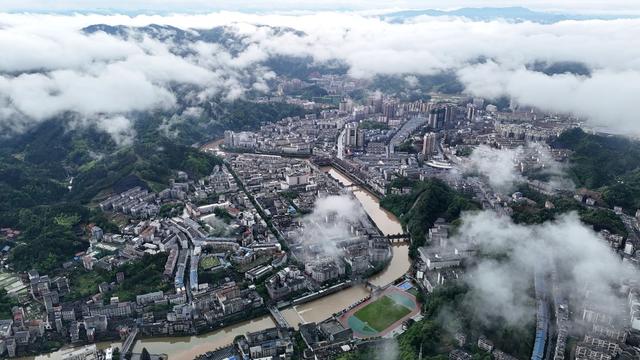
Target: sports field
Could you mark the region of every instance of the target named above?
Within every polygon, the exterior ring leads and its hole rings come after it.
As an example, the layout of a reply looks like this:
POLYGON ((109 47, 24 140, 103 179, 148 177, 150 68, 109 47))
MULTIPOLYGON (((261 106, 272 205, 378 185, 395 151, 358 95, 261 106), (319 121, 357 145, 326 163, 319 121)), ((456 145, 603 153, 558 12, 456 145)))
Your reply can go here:
POLYGON ((395 322, 401 319, 412 311, 411 310, 388 296, 386 295, 367 305, 363 308, 357 311, 354 315, 360 320, 367 324, 376 331, 381 332, 395 322))
POLYGON ((210 256, 203 258, 200 262, 200 267, 205 270, 208 270, 216 266, 220 265, 220 262, 218 258, 214 256, 210 256))
POLYGON ((419 307, 413 295, 395 287, 390 287, 377 297, 361 304, 350 310, 341 316, 340 320, 343 325, 352 329, 356 337, 363 338, 377 336, 383 336, 399 326, 405 320, 419 313, 419 307))

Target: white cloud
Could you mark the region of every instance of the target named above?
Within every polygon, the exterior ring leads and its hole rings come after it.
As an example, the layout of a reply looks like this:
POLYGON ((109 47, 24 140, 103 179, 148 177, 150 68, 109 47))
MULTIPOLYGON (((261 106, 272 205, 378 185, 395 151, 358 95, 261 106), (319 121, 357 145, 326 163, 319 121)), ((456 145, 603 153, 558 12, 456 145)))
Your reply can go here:
POLYGON ((572 114, 587 120, 593 125, 616 130, 623 133, 640 134, 640 124, 634 110, 640 91, 640 72, 636 70, 597 70, 589 77, 566 74, 550 76, 541 73, 529 71, 523 68, 515 69, 506 69, 494 63, 489 63, 461 69, 458 74, 468 93, 488 97, 510 96, 519 103, 536 107, 554 112, 572 114))
POLYGON ((111 136, 118 145, 126 145, 131 144, 135 136, 135 132, 132 128, 132 124, 130 120, 123 116, 117 116, 107 119, 103 119, 97 123, 98 128, 106 132, 111 135, 111 136))
POLYGON ((173 85, 190 85, 194 89, 188 93, 202 100, 209 96, 220 95, 231 100, 241 97, 247 89, 267 90, 266 81, 274 76, 266 69, 258 68, 248 69, 257 62, 265 58, 254 45, 234 57, 222 47, 214 45, 208 47, 209 52, 199 52, 201 43, 185 44, 164 43, 136 33, 125 39, 99 32, 87 35, 79 30, 85 23, 71 26, 60 20, 80 18, 100 23, 100 17, 72 17, 44 15, 1 15, 4 20, 0 30, 0 42, 5 54, 0 60, 0 127, 5 131, 22 131, 39 122, 67 113, 78 114, 84 119, 83 123, 96 123, 98 127, 107 130, 131 123, 119 121, 132 112, 159 109, 170 109, 178 102, 172 89, 173 85), (174 55, 173 50, 185 50, 185 56, 174 55))
POLYGON ((480 259, 478 266, 468 274, 468 282, 472 290, 467 300, 474 303, 473 308, 486 320, 504 319, 511 324, 520 324, 524 321, 531 320, 532 314, 531 308, 532 300, 528 291, 532 282, 533 273, 537 271, 544 275, 549 276, 555 264, 559 278, 559 287, 578 307, 588 301, 594 305, 610 305, 623 300, 624 295, 617 292, 615 287, 626 280, 637 278, 637 271, 631 266, 625 264, 594 231, 582 224, 575 213, 565 215, 556 221, 533 226, 515 225, 509 217, 499 216, 490 211, 463 215, 463 221, 455 241, 462 242, 472 241, 487 253, 508 254, 508 256, 499 260, 493 260, 487 257, 480 259), (590 299, 585 299, 585 290, 590 292, 590 299))
POLYGON ((419 82, 418 78, 416 76, 412 75, 409 75, 404 78, 404 79, 406 82, 408 87, 410 88, 414 88, 418 86, 419 82))
POLYGON ((71 111, 86 115, 101 113, 114 113, 148 109, 150 107, 171 105, 175 100, 172 94, 165 89, 155 86, 145 78, 143 74, 119 67, 110 67, 96 73, 81 73, 69 70, 57 70, 49 73, 39 74, 23 74, 16 77, 0 77, 0 95, 9 99, 15 111, 34 119, 41 120, 49 118, 66 111, 71 111))
POLYGON ((476 172, 484 176, 495 190, 505 192, 510 191, 516 183, 525 181, 516 169, 516 161, 522 149, 496 149, 485 145, 481 145, 474 149, 465 166, 467 171, 476 172))
POLYGON ((464 172, 483 176, 495 191, 506 193, 513 191, 517 184, 527 182, 527 178, 522 172, 537 173, 546 176, 551 187, 555 189, 565 189, 572 190, 575 186, 566 175, 564 165, 555 160, 551 154, 548 146, 538 143, 529 143, 526 147, 520 146, 516 148, 504 148, 498 149, 485 145, 477 146, 468 158, 463 158, 461 164, 464 172))
POLYGON ((107 62, 125 58, 131 55, 142 53, 141 49, 134 44, 122 41, 114 37, 101 33, 85 35, 78 32, 58 29, 49 27, 47 22, 42 22, 43 19, 38 19, 39 26, 33 25, 28 29, 20 25, 16 26, 5 24, 0 29, 0 47, 7 50, 0 59, 0 72, 17 72, 39 70, 49 70, 73 68, 82 68, 95 61, 102 61, 107 62))
MULTIPOLYGON (((640 47, 632 46, 640 34, 640 20, 566 21, 548 25, 525 22, 516 24, 502 21, 478 22, 462 19, 421 17, 404 24, 393 24, 355 12, 312 12, 293 14, 252 14, 222 11, 214 13, 128 16, 17 14, 0 13, 0 45, 5 56, 0 57, 0 127, 18 123, 13 114, 38 119, 66 111, 75 111, 87 115, 95 113, 125 114, 129 111, 171 106, 174 102, 171 85, 188 84, 196 89, 189 96, 200 101, 209 96, 221 96, 231 100, 240 97, 249 89, 266 90, 266 81, 274 74, 258 64, 273 55, 311 56, 318 62, 337 59, 348 65, 350 74, 357 77, 371 77, 377 74, 397 74, 413 83, 411 75, 455 71, 470 94, 487 97, 510 95, 519 102, 552 111, 576 114, 594 125, 610 127, 626 133, 640 134, 640 126, 633 116, 640 82, 640 47), (130 26, 154 24, 170 25, 185 29, 227 26, 243 38, 244 50, 234 55, 219 45, 200 42, 189 44, 162 43, 140 35, 125 40, 99 33, 89 35, 79 32, 82 27, 99 23, 130 26), (568 61, 580 62, 592 69, 592 77, 568 75, 549 76, 527 70, 525 66, 535 61, 557 62, 568 61), (262 25, 292 28, 304 32, 307 36, 299 36, 290 32, 278 33, 262 25), (174 55, 171 50, 185 52, 185 57, 174 55), (483 64, 474 64, 481 57, 489 60, 483 64)), ((584 6, 597 6, 596 1, 584 6)))
POLYGON ((339 243, 354 237, 350 230, 351 225, 362 221, 366 221, 365 213, 360 203, 353 198, 347 195, 333 195, 319 198, 315 203, 313 211, 302 218, 301 223, 302 228, 298 235, 300 242, 304 242, 318 251, 320 256, 335 258, 342 255, 342 249, 339 243))

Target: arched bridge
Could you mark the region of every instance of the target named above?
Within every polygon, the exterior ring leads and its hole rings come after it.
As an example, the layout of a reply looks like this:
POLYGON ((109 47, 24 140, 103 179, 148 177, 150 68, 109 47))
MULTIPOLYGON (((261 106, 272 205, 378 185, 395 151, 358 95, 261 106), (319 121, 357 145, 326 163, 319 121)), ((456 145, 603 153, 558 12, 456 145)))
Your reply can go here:
POLYGON ((386 235, 385 238, 390 241, 389 242, 393 243, 400 242, 410 241, 410 235, 407 233, 397 233, 399 234, 394 234, 386 235))

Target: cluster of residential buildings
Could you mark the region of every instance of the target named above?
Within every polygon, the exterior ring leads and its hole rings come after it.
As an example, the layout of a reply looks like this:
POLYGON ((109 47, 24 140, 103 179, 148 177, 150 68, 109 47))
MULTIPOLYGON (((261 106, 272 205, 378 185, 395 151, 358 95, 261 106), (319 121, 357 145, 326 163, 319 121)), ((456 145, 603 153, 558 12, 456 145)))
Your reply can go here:
POLYGON ((124 300, 112 295, 124 286, 126 275, 118 271, 112 282, 95 284, 95 294, 82 299, 72 294, 75 284, 66 276, 51 277, 31 271, 26 281, 31 299, 37 300, 31 306, 15 308, 13 319, 6 319, 0 347, 0 352, 12 357, 27 352, 37 343, 50 339, 77 344, 126 338, 135 332, 148 336, 193 334, 266 311, 265 300, 256 290, 255 283, 286 263, 287 256, 265 221, 226 167, 216 166, 210 175, 200 179, 190 179, 185 172, 178 172, 168 188, 156 194, 137 186, 100 202, 99 207, 108 216, 120 219, 118 232, 107 232, 94 224, 87 228, 89 248, 64 265, 62 271, 71 274, 78 272, 113 271, 128 262, 138 261, 145 256, 166 256, 166 262, 160 271, 165 284, 162 288, 132 295, 133 299, 124 300), (204 268, 202 261, 215 265, 204 268), (175 207, 178 211, 164 211, 175 207))
POLYGON ((289 248, 290 256, 298 261, 305 263, 304 271, 314 282, 321 284, 344 277, 347 263, 355 274, 362 274, 376 264, 386 262, 390 257, 388 241, 379 238, 379 232, 368 218, 363 217, 345 226, 345 231, 340 233, 339 238, 330 239, 343 254, 346 260, 327 257, 317 244, 307 241, 307 234, 317 231, 322 234, 323 228, 335 223, 335 219, 329 218, 320 219, 316 222, 307 223, 305 215, 314 212, 314 205, 319 198, 327 196, 345 194, 340 186, 312 163, 306 160, 274 156, 245 154, 239 155, 229 153, 230 162, 244 187, 251 194, 260 210, 271 222, 280 238, 289 248))
POLYGON ((232 344, 223 348, 208 352, 197 357, 196 360, 247 359, 291 359, 294 354, 294 340, 295 332, 293 328, 274 327, 254 332, 249 332, 237 337, 232 344))
POLYGON ((334 358, 346 351, 350 350, 353 338, 353 330, 342 325, 339 321, 332 317, 319 323, 311 322, 299 325, 299 331, 305 345, 304 354, 304 358, 334 358))
POLYGON ((301 270, 293 266, 289 266, 280 270, 266 281, 265 285, 270 297, 275 300, 280 300, 305 290, 308 288, 308 279, 301 270))
POLYGON ((113 211, 122 213, 137 218, 150 218, 158 213, 159 207, 155 202, 156 200, 156 194, 140 187, 135 187, 133 188, 121 193, 110 197, 104 201, 100 202, 99 206, 102 211, 113 211))
POLYGON ((257 132, 241 132, 225 131, 224 148, 231 149, 289 155, 309 155, 313 152, 320 153, 328 153, 335 144, 335 139, 344 125, 347 118, 346 114, 333 110, 323 110, 318 117, 314 114, 309 114, 302 117, 288 117, 276 122, 263 125, 257 132))

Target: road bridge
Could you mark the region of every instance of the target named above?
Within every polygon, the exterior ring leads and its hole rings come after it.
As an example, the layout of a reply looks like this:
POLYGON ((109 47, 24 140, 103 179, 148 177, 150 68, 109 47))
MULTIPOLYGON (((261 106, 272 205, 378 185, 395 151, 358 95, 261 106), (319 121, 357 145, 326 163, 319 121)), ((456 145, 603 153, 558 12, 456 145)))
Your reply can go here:
POLYGON ((129 334, 125 340, 123 344, 121 352, 122 354, 126 354, 130 352, 133 348, 133 344, 134 345, 139 331, 138 328, 134 328, 129 334))
POLYGON ((410 235, 411 234, 405 233, 400 233, 396 234, 390 234, 385 236, 389 242, 393 243, 410 241, 411 240, 410 235))
POLYGON ((364 283, 366 289, 373 293, 381 289, 381 287, 374 284, 368 281, 366 281, 365 284, 364 283))
POLYGON ((399 243, 410 242, 411 240, 410 234, 406 233, 400 233, 396 234, 382 235, 373 236, 372 239, 375 240, 379 240, 383 239, 387 240, 390 244, 399 243))
POLYGON ((276 307, 272 306, 268 308, 273 318, 278 326, 284 328, 289 328, 290 326, 289 324, 282 314, 276 307))
POLYGON ((346 188, 358 187, 362 188, 380 200, 383 195, 373 188, 365 181, 366 175, 356 168, 348 164, 346 161, 338 159, 331 159, 329 167, 330 166, 336 170, 351 181, 353 183, 348 185, 342 185, 346 188))

